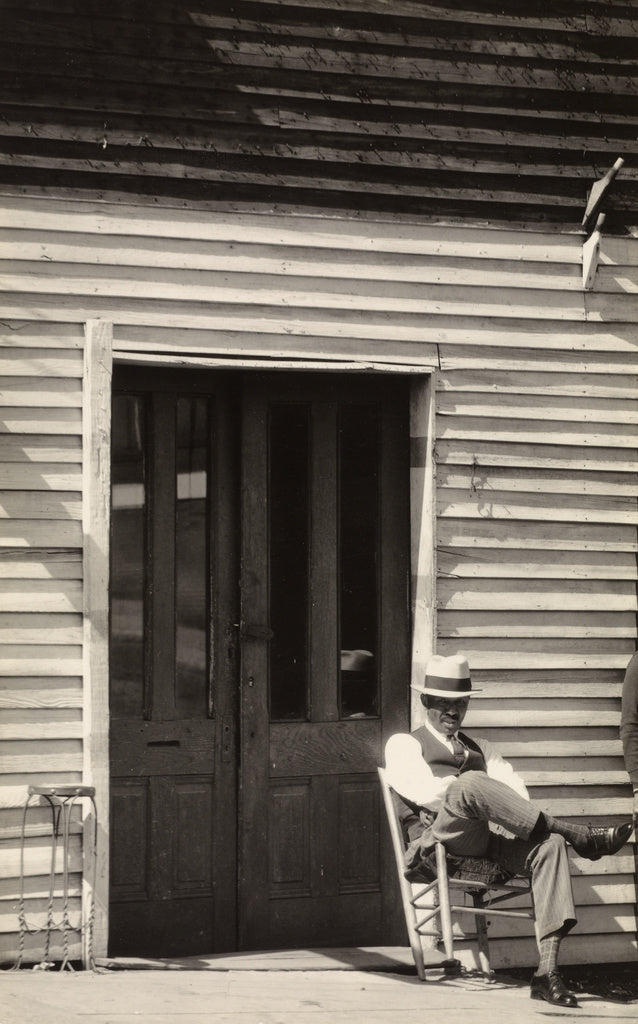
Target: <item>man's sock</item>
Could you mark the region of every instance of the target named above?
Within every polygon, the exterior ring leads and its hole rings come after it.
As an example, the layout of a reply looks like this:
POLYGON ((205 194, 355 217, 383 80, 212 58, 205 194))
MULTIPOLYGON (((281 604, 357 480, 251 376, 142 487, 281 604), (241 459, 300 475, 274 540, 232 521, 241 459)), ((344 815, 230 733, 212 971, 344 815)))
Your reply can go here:
POLYGON ((545 975, 557 970, 557 963, 559 950, 561 942, 561 936, 559 932, 554 932, 539 940, 538 944, 539 950, 539 962, 537 970, 537 975, 545 975))
POLYGON ((561 835, 572 845, 576 845, 580 842, 586 841, 589 835, 589 831, 588 826, 579 825, 563 821, 542 812, 539 816, 530 838, 539 836, 545 833, 555 833, 561 835))

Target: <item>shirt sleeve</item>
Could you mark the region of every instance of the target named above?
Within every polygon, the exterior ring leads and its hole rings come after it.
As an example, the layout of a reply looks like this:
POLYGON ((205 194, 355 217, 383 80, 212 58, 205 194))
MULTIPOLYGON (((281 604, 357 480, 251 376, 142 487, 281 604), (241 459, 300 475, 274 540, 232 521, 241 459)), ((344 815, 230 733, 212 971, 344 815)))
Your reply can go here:
POLYGON ((436 778, 423 757, 420 743, 408 733, 394 735, 387 741, 385 749, 386 780, 397 793, 418 806, 437 812, 447 787, 455 776, 451 774, 443 778, 436 778))
POLYGON ((481 738, 476 740, 482 751, 486 762, 488 776, 507 785, 525 799, 529 800, 529 794, 523 779, 503 757, 489 741, 481 738))
POLYGON ((620 731, 620 737, 622 742, 625 766, 635 792, 638 790, 638 653, 631 658, 625 674, 622 691, 620 731))

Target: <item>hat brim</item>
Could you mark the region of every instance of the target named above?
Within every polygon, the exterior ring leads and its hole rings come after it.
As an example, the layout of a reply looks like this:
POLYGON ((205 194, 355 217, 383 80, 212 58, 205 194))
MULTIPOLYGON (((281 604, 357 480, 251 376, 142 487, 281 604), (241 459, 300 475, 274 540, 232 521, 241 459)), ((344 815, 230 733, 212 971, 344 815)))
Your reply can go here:
POLYGON ((431 687, 425 687, 417 683, 410 683, 411 688, 417 692, 435 696, 439 696, 446 697, 450 699, 461 699, 483 691, 482 689, 473 687, 464 691, 454 691, 447 689, 438 689, 431 687))
POLYGON ((458 692, 460 691, 441 690, 427 687, 419 691, 429 695, 445 697, 449 699, 461 699, 472 696, 475 693, 482 692, 480 689, 474 688, 464 691, 458 692))

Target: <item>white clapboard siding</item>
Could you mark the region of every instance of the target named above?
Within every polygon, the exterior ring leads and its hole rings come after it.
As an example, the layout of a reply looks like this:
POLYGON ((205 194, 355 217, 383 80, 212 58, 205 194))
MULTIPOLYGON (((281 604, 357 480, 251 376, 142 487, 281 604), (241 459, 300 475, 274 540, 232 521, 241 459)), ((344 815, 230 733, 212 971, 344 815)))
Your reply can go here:
POLYGON ((517 665, 504 671, 492 670, 488 673, 476 669, 473 674, 474 684, 481 689, 472 707, 478 706, 478 701, 500 701, 506 698, 517 698, 528 700, 538 697, 604 697, 615 700, 620 697, 622 683, 614 669, 601 669, 592 677, 583 677, 582 673, 576 670, 548 671, 521 670, 517 665))
MULTIPOLYGON (((4 742, 0 754, 0 771, 3 777, 19 775, 47 772, 51 774, 51 782, 58 777, 59 773, 77 772, 82 770, 83 757, 81 741, 76 739, 67 740, 63 739, 43 739, 35 743, 31 740, 4 742)), ((11 785, 15 784, 12 780, 11 785)))
POLYGON ((78 579, 56 578, 34 578, 30 572, 25 580, 15 579, 5 579, 0 596, 0 612, 69 612, 82 613, 82 581, 78 579))
MULTIPOLYGON (((501 351, 442 345, 437 401, 437 633, 440 653, 465 652, 474 668, 476 685, 485 688, 473 701, 466 724, 498 744, 527 782, 532 798, 552 814, 578 820, 619 821, 631 815, 632 802, 618 736, 620 681, 636 641, 635 541, 638 518, 636 459, 638 440, 638 378, 635 354, 621 358, 607 326, 592 334, 593 321, 616 320, 625 339, 634 316, 633 303, 605 274, 584 304, 587 321, 580 338, 570 333, 551 355, 542 349, 501 351), (615 293, 616 309, 609 317, 610 303, 597 286, 615 293)), ((587 961, 594 945, 606 959, 629 960, 635 956, 635 866, 624 853, 605 864, 605 876, 592 877, 591 865, 573 879, 579 920, 567 954, 571 962, 587 961)), ((507 930, 499 921, 493 946, 505 965, 532 962, 533 945, 524 953, 525 924, 507 930)))
MULTIPOLYGON (((30 838, 41 837, 45 838, 51 836, 52 820, 52 812, 43 800, 40 805, 33 798, 24 825, 25 836, 30 838)), ((21 839, 22 831, 23 807, 12 809, 3 808, 0 817, 0 839, 11 839, 17 841, 21 839)), ((77 834, 81 832, 80 807, 74 808, 69 827, 71 834, 77 834)))
MULTIPOLYGON (((618 733, 621 682, 636 641, 638 294, 638 238, 604 238, 593 291, 582 292, 582 236, 575 233, 323 216, 299 216, 12 197, 0 203, 0 281, 4 290, 0 345, 0 708, 3 712, 0 757, 0 901, 7 901, 0 929, 0 958, 14 956, 19 941, 10 908, 19 869, 16 818, 28 781, 80 781, 84 766, 82 719, 93 695, 84 693, 82 542, 82 393, 84 325, 88 320, 112 321, 115 359, 255 365, 274 358, 287 366, 310 365, 432 373, 432 429, 428 434, 425 399, 413 402, 412 468, 414 544, 415 656, 433 640, 439 653, 466 653, 479 693, 470 708, 467 725, 497 744, 551 811, 579 820, 623 820, 632 806, 618 733), (437 538, 433 572, 425 572, 433 535, 437 538)), ((564 962, 589 962, 593 946, 604 961, 636 958, 633 845, 597 864, 571 859, 580 923, 564 949, 564 962)), ((528 923, 499 925, 493 943, 495 964, 533 965, 537 949, 528 923)), ((27 838, 26 895, 36 917, 46 894, 47 849, 36 817, 27 838)), ((82 834, 73 834, 72 894, 77 898, 82 834)), ((284 45, 285 59, 294 67, 305 54, 284 45)), ((246 41, 238 59, 260 60, 246 41)), ((237 142, 226 132, 223 143, 230 152, 237 142)), ((538 173, 553 173, 549 160, 538 173)))
POLYGON ((607 424, 612 423, 638 423, 638 416, 633 397, 621 398, 616 397, 610 398, 587 396, 523 394, 500 391, 496 400, 491 392, 469 392, 464 390, 461 395, 454 395, 444 390, 439 396, 437 411, 440 416, 471 417, 499 417, 509 419, 572 420, 577 423, 607 424))
POLYGON ((498 519, 479 517, 469 519, 442 518, 438 524, 439 543, 445 548, 460 547, 486 548, 491 546, 522 549, 565 550, 622 551, 635 552, 638 546, 635 526, 622 524, 616 527, 608 523, 577 523, 569 524, 554 521, 551 517, 544 522, 521 520, 511 522, 506 516, 498 519))
POLYGON ((0 740, 56 739, 60 737, 69 738, 82 738, 82 715, 80 709, 61 709, 57 708, 33 709, 20 709, 4 709, 0 723, 0 740))
MULTIPOLYGON (((540 494, 548 501, 555 497, 561 501, 593 495, 605 495, 610 497, 627 496, 634 498, 638 497, 638 477, 635 472, 588 472, 583 471, 561 472, 556 470, 540 471, 518 467, 504 467, 499 470, 491 469, 489 475, 490 488, 502 492, 509 491, 514 492, 540 494)), ((475 465, 461 468, 441 466, 437 472, 437 482, 439 489, 463 490, 476 494, 482 488, 482 472, 475 465)))
MULTIPOLYGON (((17 933, 0 935, 0 961, 11 963, 16 961, 20 949, 22 948, 22 963, 27 964, 33 961, 40 962, 42 958, 43 946, 41 934, 27 935, 23 947, 19 946, 17 933)), ((71 962, 78 962, 81 957, 81 947, 79 935, 72 931, 68 937, 68 947, 65 947, 61 932, 54 932, 52 936, 50 947, 51 962, 61 962, 67 953, 71 962)))
MULTIPOLYGON (((4 883, 0 889, 0 957, 17 948, 16 915, 22 811, 29 784, 77 782, 82 779, 82 529, 81 470, 82 448, 82 352, 76 326, 31 322, 12 325, 4 321, 0 328, 0 768, 0 867, 4 883)), ((36 927, 43 922, 42 901, 49 890, 51 814, 47 808, 32 805, 26 821, 25 884, 29 925, 36 927)), ((79 918, 79 876, 71 875, 72 920, 76 929, 79 918)), ((79 837, 73 835, 72 872, 81 868, 79 837)), ((27 949, 37 950, 42 938, 28 936, 27 949)), ((56 891, 59 896, 61 875, 56 875, 56 891)), ((77 833, 77 813, 72 828, 77 833)), ((58 855, 57 872, 63 869, 58 855)))
MULTIPOLYGON (((625 375, 635 375, 638 364, 635 355, 635 325, 620 325, 601 340, 596 332, 579 325, 579 331, 571 331, 569 322, 545 323, 541 332, 535 322, 503 318, 499 320, 455 316, 452 323, 442 318, 397 313, 391 314, 369 313, 365 318, 347 310, 282 310, 266 307, 257 312, 242 308, 193 307, 185 312, 175 304, 158 318, 147 312, 143 317, 144 322, 153 324, 152 329, 142 323, 135 304, 131 303, 119 310, 116 335, 123 351, 154 350, 153 342, 170 343, 169 328, 172 333, 174 349, 212 350, 210 331, 217 331, 221 345, 235 339, 241 351, 247 346, 251 335, 274 335, 270 342, 273 347, 290 333, 300 345, 304 338, 315 338, 315 344, 327 344, 333 337, 384 342, 387 358, 398 358, 403 351, 414 354, 433 345, 449 345, 451 349, 440 352, 442 367, 484 370, 486 365, 493 365, 496 370, 522 369, 535 371, 554 370, 564 376, 565 372, 625 375), (392 346, 388 345, 388 331, 392 331, 392 346), (181 318, 188 321, 186 331, 181 325, 181 318), (605 352, 598 351, 602 340, 605 352)), ((253 336, 252 340, 258 351, 263 351, 263 340, 253 336)), ((76 315, 67 303, 67 315, 76 315)), ((574 386, 583 383, 575 377, 574 386)))
POLYGON ((2 676, 0 680, 0 709, 19 708, 82 708, 82 677, 20 677, 2 676))
POLYGON ((72 389, 77 390, 76 380, 82 376, 82 361, 81 352, 75 349, 63 347, 59 348, 45 347, 39 348, 28 346, 20 347, 14 338, 13 345, 4 345, 0 352, 0 377, 23 378, 22 383, 24 390, 28 390, 26 384, 30 377, 32 385, 29 404, 39 396, 40 388, 34 386, 36 378, 38 383, 43 377, 43 389, 47 389, 47 378, 54 380, 59 379, 59 385, 72 389))
POLYGON ((45 435, 31 435, 2 433, 0 437, 0 460, 9 467, 8 471, 14 471, 18 468, 32 469, 25 462, 45 462, 79 464, 82 460, 81 437, 72 435, 50 437, 45 435), (11 465, 17 463, 18 467, 11 465))
MULTIPOLYGON (((39 551, 32 549, 25 550, 21 549, 16 551, 8 550, 0 550, 0 578, 7 579, 82 579, 82 563, 79 552, 71 550, 63 551, 39 551)), ((7 469, 13 469, 13 465, 8 465, 7 469)))
MULTIPOLYGON (((600 593, 601 585, 598 581, 586 582, 581 581, 524 580, 499 581, 497 587, 492 580, 481 578, 470 582, 445 579, 440 581, 437 591, 437 607, 449 609, 491 609, 540 611, 581 610, 586 613, 591 607, 592 595, 600 593)), ((607 611, 637 611, 635 587, 630 583, 623 581, 612 581, 605 586, 605 603, 607 611)))
POLYGON ((580 579, 584 580, 605 579, 616 579, 633 580, 635 576, 635 557, 629 552, 614 552, 588 551, 576 552, 556 551, 550 555, 542 551, 529 551, 525 552, 508 549, 502 551, 489 548, 469 551, 457 551, 441 548, 438 552, 437 564, 440 577, 456 579, 480 577, 501 578, 515 577, 557 579, 580 579))
POLYGON ((478 474, 471 489, 455 490, 441 490, 437 510, 439 517, 521 520, 528 521, 551 518, 553 522, 561 521, 593 523, 620 523, 637 524, 636 499, 610 497, 608 501, 601 497, 585 495, 517 493, 484 486, 484 480, 478 474))
POLYGON ((75 616, 60 614, 44 614, 0 613, 0 643, 35 643, 40 642, 50 644, 80 644, 82 640, 82 618, 79 614, 75 616))
POLYGON ((614 612, 576 611, 570 612, 554 611, 530 612, 525 608, 518 612, 506 611, 438 610, 438 633, 440 637, 456 637, 463 642, 465 637, 484 636, 499 637, 505 630, 510 637, 557 637, 561 636, 578 637, 625 637, 631 639, 635 637, 636 621, 635 612, 614 612))
POLYGON ((436 444, 436 458, 439 465, 502 466, 537 468, 545 470, 557 469, 595 471, 614 470, 620 472, 634 473, 636 449, 626 451, 622 449, 601 447, 585 449, 577 447, 569 448, 560 444, 552 445, 547 443, 529 444, 490 442, 480 439, 464 440, 457 437, 454 442, 438 440, 436 444))
POLYGON ((5 407, 27 407, 31 406, 61 408, 81 408, 82 402, 82 391, 80 382, 72 378, 43 377, 39 379, 38 391, 34 391, 32 378, 15 376, 0 377, 0 406, 5 407))
POLYGON ((3 228, 17 228, 21 231, 52 232, 59 238, 70 232, 85 232, 94 243, 110 236, 134 236, 138 238, 163 239, 160 249, 171 239, 197 240, 202 242, 263 243, 276 245, 285 250, 295 246, 315 248, 339 249, 344 247, 365 252, 371 251, 466 256, 500 255, 500 259, 566 263, 577 263, 581 245, 579 237, 532 230, 522 238, 520 231, 500 229, 491 248, 484 232, 469 231, 462 227, 449 227, 443 234, 438 226, 405 222, 398 228, 391 220, 349 224, 345 238, 342 218, 297 217, 293 220, 276 215, 221 212, 214 216, 203 216, 196 210, 153 209, 147 206, 104 206, 76 201, 57 201, 53 203, 7 197, 3 202, 3 228))
POLYGON ((83 337, 82 328, 78 325, 65 322, 56 323, 29 319, 17 325, 6 322, 0 322, 0 351, 2 355, 3 375, 22 376, 34 376, 34 367, 24 350, 35 351, 37 361, 35 365, 44 368, 45 364, 56 370, 50 375, 65 379, 72 379, 81 377, 83 337), (68 376, 57 372, 64 367, 75 369, 68 376), (64 350, 75 350, 75 357, 71 356, 64 350))
MULTIPOLYGON (((527 372, 524 376, 515 377, 504 371, 492 371, 476 369, 472 372, 457 371, 452 374, 442 373, 438 375, 438 387, 440 391, 457 392, 456 402, 462 403, 467 392, 473 392, 475 403, 479 393, 492 395, 492 408, 499 412, 502 404, 501 395, 515 395, 522 401, 524 396, 541 396, 544 402, 555 396, 561 396, 590 399, 612 398, 627 399, 633 404, 627 406, 635 415, 634 403, 636 390, 634 381, 623 374, 590 373, 585 376, 572 373, 527 372)), ((439 408, 443 408, 444 396, 440 395, 439 408)))
POLYGON ((63 463, 34 462, 27 464, 4 463, 2 473, 2 490, 67 491, 81 492, 81 468, 79 464, 70 465, 63 463))
MULTIPOLYGON (((534 419, 514 418, 503 420, 495 416, 471 417, 441 416, 437 436, 445 439, 460 438, 467 440, 482 440, 488 435, 498 441, 510 442, 547 443, 548 430, 545 422, 534 419)), ((589 449, 604 446, 621 446, 636 450, 636 425, 620 423, 590 423, 583 420, 561 419, 553 423, 556 433, 563 444, 571 444, 589 449)))
MULTIPOLYGON (((29 927, 34 930, 46 928, 48 918, 47 916, 48 908, 46 900, 33 900, 30 909, 28 920, 29 927)), ((68 915, 68 921, 72 931, 79 932, 81 917, 80 900, 76 898, 69 898, 66 908, 68 915)), ((5 935, 13 931, 12 919, 15 914, 15 906, 6 906, 0 900, 0 935, 5 935)), ((60 921, 63 908, 63 904, 60 900, 55 903, 53 918, 54 922, 60 921)))
MULTIPOLYGON (((638 945, 634 935, 613 929, 611 934, 601 932, 597 929, 585 935, 581 934, 572 935, 566 940, 562 963, 568 962, 575 965, 592 965, 592 951, 596 950, 597 963, 610 963, 635 962, 638 951, 638 945), (564 959, 568 954, 569 960, 564 959)), ((533 964, 539 955, 535 941, 531 938, 513 941, 507 937, 490 942, 490 953, 492 960, 505 968, 527 966, 533 964)))
POLYGON ((81 493, 56 492, 42 489, 38 491, 0 491, 0 518, 16 519, 39 519, 56 520, 81 519, 81 493))

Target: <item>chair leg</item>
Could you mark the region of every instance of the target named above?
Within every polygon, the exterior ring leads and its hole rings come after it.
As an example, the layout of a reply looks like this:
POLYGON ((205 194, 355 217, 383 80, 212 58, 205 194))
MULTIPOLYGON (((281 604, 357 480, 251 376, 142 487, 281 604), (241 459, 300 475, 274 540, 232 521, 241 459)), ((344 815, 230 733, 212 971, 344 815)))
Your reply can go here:
POLYGON ((415 932, 409 935, 410 940, 411 950, 417 973, 417 975, 420 981, 425 981, 426 979, 424 958, 419 934, 415 932))
POLYGON ((448 960, 454 960, 454 953, 452 927, 445 847, 437 841, 435 849, 436 855, 439 907, 442 937, 446 956, 448 960))
MULTIPOLYGON (((475 915, 476 929, 476 938, 479 962, 482 973, 487 981, 491 980, 491 968, 489 951, 488 928, 486 918, 481 914, 475 915)), ((479 908, 484 906, 482 893, 474 893, 472 897, 474 907, 479 908)))

